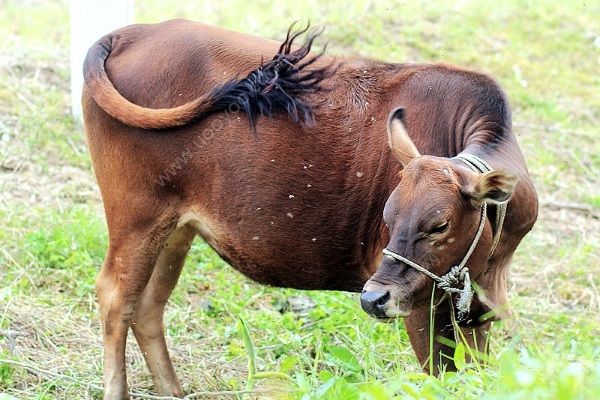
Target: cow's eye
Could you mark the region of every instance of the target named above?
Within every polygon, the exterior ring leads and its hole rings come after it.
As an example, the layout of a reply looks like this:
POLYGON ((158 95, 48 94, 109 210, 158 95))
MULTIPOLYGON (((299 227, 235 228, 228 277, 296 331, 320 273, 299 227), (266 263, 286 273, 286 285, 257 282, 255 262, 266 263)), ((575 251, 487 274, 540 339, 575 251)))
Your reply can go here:
POLYGON ((429 231, 429 234, 437 234, 442 233, 446 231, 449 225, 448 221, 445 222, 433 228, 429 231))

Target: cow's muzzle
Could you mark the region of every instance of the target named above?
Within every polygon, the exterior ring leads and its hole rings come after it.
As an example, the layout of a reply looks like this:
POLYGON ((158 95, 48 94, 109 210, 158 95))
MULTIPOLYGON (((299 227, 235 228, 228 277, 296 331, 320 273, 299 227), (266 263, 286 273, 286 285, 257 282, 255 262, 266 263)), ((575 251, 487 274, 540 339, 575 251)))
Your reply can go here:
POLYGON ((378 318, 385 318, 387 317, 386 313, 384 309, 385 305, 390 298, 390 293, 387 291, 367 291, 363 290, 360 299, 362 308, 365 312, 371 316, 378 318))
POLYGON ((360 297, 361 306, 364 311, 371 316, 380 319, 387 319, 399 317, 404 317, 410 314, 412 307, 412 302, 409 295, 407 297, 405 291, 395 285, 383 285, 377 282, 370 280, 365 285, 360 297))

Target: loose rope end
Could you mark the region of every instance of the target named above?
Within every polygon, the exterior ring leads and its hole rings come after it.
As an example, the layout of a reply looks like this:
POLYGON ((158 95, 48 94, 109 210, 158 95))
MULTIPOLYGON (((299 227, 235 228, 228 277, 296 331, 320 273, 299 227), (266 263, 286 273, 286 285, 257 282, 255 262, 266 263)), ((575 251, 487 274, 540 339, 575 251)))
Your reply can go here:
POLYGON ((474 292, 472 288, 469 274, 467 269, 464 277, 463 288, 458 297, 456 307, 458 311, 458 317, 457 315, 459 321, 464 321, 467 317, 470 311, 473 298, 474 292))

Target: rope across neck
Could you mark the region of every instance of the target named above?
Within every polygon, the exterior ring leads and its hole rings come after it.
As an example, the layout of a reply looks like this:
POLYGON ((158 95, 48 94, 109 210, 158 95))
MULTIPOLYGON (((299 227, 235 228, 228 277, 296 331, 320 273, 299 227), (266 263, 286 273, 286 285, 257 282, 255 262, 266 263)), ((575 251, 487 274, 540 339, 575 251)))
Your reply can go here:
MULTIPOLYGON (((490 165, 484 160, 479 157, 469 153, 461 153, 453 158, 463 161, 473 172, 483 173, 493 171, 490 165)), ((489 256, 491 258, 499 242, 505 217, 507 208, 507 202, 496 204, 496 218, 494 226, 494 232, 492 245, 489 256)))
MULTIPOLYGON (((405 257, 387 249, 383 249, 383 254, 393 258, 406 264, 427 276, 436 282, 439 288, 451 295, 453 293, 458 294, 457 304, 456 305, 458 313, 458 321, 463 321, 469 313, 474 294, 470 279, 469 270, 466 264, 474 251, 480 239, 484 229, 487 213, 487 204, 484 202, 481 207, 480 212, 480 219, 477 231, 473 240, 467 252, 459 264, 451 268, 446 274, 439 276, 433 273, 420 265, 405 257)), ((464 162, 473 171, 482 173, 492 171, 492 169, 487 162, 472 154, 466 153, 462 153, 454 157, 464 162)), ((499 240, 503 224, 506 211, 506 203, 502 203, 497 206, 497 214, 493 242, 490 257, 494 252, 499 240)))

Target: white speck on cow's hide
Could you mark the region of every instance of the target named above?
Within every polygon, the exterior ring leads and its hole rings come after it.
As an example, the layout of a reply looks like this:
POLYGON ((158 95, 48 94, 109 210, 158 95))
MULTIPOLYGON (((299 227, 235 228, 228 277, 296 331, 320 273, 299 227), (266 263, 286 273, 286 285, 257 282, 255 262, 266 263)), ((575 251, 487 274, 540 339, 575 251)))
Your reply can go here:
POLYGON ((288 216, 286 217, 293 218, 294 217, 292 213, 290 212, 289 211, 286 215, 288 216))
POLYGON ((269 160, 272 162, 273 162, 276 160, 274 159, 269 160))
POLYGON ((312 242, 316 242, 317 240, 317 238, 312 238, 312 242))
POLYGON ((292 194, 290 194, 289 197, 291 199, 295 198, 296 197, 292 194))
POLYGON ((256 210, 259 211, 257 210, 261 210, 261 207, 258 207, 256 210))
POLYGON ((114 259, 118 262, 122 262, 122 258, 121 257, 117 257, 114 259))
POLYGON ((271 223, 269 224, 274 225, 274 222, 272 221, 269 222, 271 223))
POLYGON ((444 245, 440 245, 442 246, 438 246, 437 249, 437 250, 441 250, 439 251, 446 249, 446 246, 444 245))
POLYGON ((436 213, 439 214, 442 212, 440 210, 436 210, 436 213))
POLYGON ((260 239, 260 237, 258 236, 254 236, 253 239, 254 240, 256 241, 260 239))
POLYGON ((453 238, 450 238, 446 241, 449 243, 453 243, 456 239, 452 237, 453 238))
POLYGON ((375 117, 371 117, 371 122, 375 121, 375 117))
POLYGON ((449 172, 447 168, 443 168, 443 173, 447 175, 449 174, 449 172))
POLYGON ((308 188, 312 187, 312 186, 310 183, 305 186, 308 188))
POLYGON ((356 174, 356 176, 360 178, 361 177, 365 174, 361 171, 357 171, 356 174))

